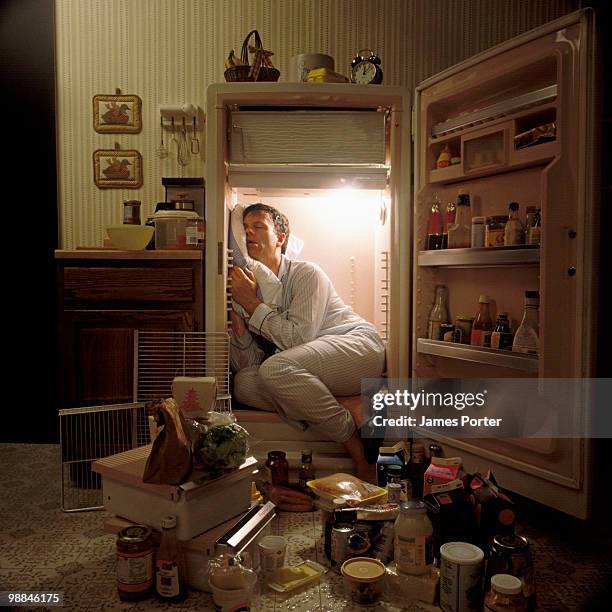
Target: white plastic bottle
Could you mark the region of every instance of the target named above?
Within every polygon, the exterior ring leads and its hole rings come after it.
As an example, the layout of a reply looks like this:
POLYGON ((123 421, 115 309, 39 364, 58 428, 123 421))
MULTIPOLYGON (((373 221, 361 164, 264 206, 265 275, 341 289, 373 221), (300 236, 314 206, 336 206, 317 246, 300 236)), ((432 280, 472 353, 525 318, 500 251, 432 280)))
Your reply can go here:
POLYGON ((394 559, 399 571, 407 574, 420 575, 427 573, 433 560, 433 550, 432 546, 433 526, 427 515, 427 506, 421 501, 408 501, 400 504, 400 513, 395 521, 394 532, 394 559))

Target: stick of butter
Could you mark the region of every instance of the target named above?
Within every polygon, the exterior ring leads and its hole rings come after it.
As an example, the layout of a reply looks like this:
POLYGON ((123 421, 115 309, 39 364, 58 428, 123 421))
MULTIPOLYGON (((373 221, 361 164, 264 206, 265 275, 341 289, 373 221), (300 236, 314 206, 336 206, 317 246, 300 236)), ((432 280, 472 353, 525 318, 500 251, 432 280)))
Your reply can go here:
POLYGON ((292 567, 285 566, 278 569, 274 572, 267 586, 279 592, 287 592, 299 587, 306 585, 319 579, 321 575, 327 571, 327 568, 313 561, 309 560, 292 567))

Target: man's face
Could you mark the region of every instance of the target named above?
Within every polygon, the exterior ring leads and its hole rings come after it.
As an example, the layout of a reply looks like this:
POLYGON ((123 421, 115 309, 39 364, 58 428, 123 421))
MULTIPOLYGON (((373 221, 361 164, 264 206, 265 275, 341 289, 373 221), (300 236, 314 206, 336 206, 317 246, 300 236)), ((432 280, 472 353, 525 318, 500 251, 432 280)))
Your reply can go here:
POLYGON ((246 215, 243 220, 246 237, 247 249, 249 256, 259 261, 266 262, 274 257, 277 248, 280 248, 284 239, 284 234, 277 235, 272 218, 270 213, 263 211, 254 211, 246 215))

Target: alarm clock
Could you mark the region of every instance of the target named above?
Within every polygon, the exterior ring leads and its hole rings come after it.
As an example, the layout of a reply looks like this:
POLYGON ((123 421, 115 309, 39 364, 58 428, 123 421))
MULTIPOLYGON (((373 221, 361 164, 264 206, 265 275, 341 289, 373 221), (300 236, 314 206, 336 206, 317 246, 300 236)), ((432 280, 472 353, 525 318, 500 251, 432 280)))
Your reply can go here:
POLYGON ((358 84, 381 84, 383 79, 383 73, 380 67, 381 61, 379 57, 372 51, 368 49, 364 49, 359 51, 358 55, 351 61, 351 82, 358 84))

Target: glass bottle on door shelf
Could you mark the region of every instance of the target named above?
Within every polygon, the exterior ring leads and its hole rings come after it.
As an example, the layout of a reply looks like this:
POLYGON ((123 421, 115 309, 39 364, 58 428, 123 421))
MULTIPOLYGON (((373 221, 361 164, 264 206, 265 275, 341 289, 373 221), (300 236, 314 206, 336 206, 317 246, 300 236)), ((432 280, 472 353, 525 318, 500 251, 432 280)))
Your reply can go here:
POLYGON ((489 308, 490 300, 489 296, 485 294, 481 294, 479 297, 479 309, 471 329, 470 344, 474 346, 489 347, 491 346, 491 335, 493 328, 492 320, 490 314, 489 308))
POLYGON ((541 244, 541 209, 537 208, 535 211, 533 221, 529 227, 527 233, 527 244, 541 244))
POLYGON ((523 226, 518 216, 519 206, 518 202, 511 202, 509 205, 509 216, 504 229, 504 246, 512 246, 524 244, 525 240, 525 234, 523 226))
POLYGON ((434 194, 431 209, 428 227, 426 244, 425 246, 426 250, 433 250, 440 249, 442 244, 442 215, 440 209, 440 203, 437 194, 434 194))
POLYGON ((491 335, 491 348, 506 350, 512 350, 512 334, 510 328, 508 317, 508 313, 503 312, 498 315, 495 327, 491 335))
POLYGON ((443 219, 442 237, 442 241, 441 248, 444 249, 448 248, 448 231, 449 225, 455 223, 456 213, 456 207, 455 202, 447 202, 445 213, 443 219))
POLYGON ((440 325, 449 321, 447 303, 447 287, 443 285, 438 285, 436 288, 435 302, 429 316, 428 325, 428 338, 434 340, 442 340, 441 330, 440 325))
POLYGON ((522 320, 516 332, 512 346, 513 351, 527 354, 538 355, 539 351, 539 339, 538 335, 539 327, 538 321, 539 305, 539 291, 525 291, 524 312, 522 320))
POLYGON ((471 211, 469 194, 465 190, 460 189, 458 194, 456 210, 456 216, 455 223, 448 225, 448 248, 469 248, 471 243, 471 211))

